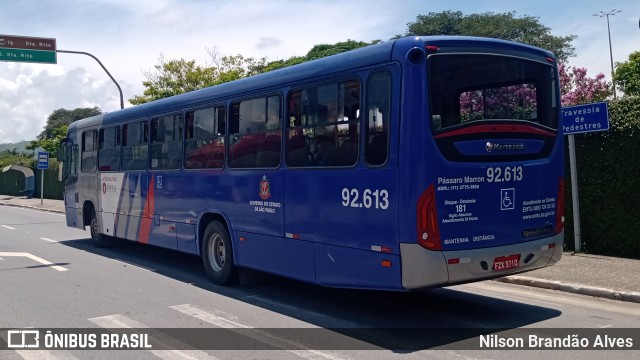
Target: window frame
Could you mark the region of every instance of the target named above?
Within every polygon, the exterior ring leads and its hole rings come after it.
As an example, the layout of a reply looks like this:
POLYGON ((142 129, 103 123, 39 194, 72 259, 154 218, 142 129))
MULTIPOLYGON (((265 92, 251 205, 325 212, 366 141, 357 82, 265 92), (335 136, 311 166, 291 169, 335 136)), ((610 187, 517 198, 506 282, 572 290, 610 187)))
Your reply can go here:
MULTIPOLYGON (((286 99, 286 111, 285 115, 286 121, 284 142, 285 162, 288 168, 295 169, 324 168, 352 168, 358 166, 361 154, 363 117, 362 108, 365 99, 363 92, 363 82, 360 76, 352 75, 309 83, 296 85, 288 91, 286 99), (326 121, 322 124, 316 123, 303 125, 302 120, 303 116, 319 116, 317 111, 304 114, 301 108, 299 112, 301 119, 295 119, 291 112, 291 96, 299 91, 301 99, 309 89, 318 89, 328 86, 336 86, 338 98, 331 100, 337 102, 335 115, 345 117, 346 96, 340 94, 343 85, 353 83, 357 85, 358 93, 358 98, 356 103, 349 102, 352 107, 357 105, 357 110, 349 109, 349 113, 358 112, 354 120, 338 121, 326 121), (335 138, 346 138, 345 134, 340 135, 338 126, 347 125, 348 133, 354 123, 357 127, 355 138, 357 142, 355 148, 355 161, 350 164, 318 164, 316 160, 321 157, 318 153, 318 137, 323 134, 316 134, 317 129, 335 127, 335 138), (295 136, 303 135, 307 144, 310 159, 308 164, 302 165, 294 165, 289 162, 289 144, 293 132, 298 132, 295 136), (313 133, 311 139, 307 136, 310 128, 313 133), (315 143, 311 144, 313 138, 315 143), (295 122, 295 126, 290 126, 295 122), (297 128, 301 130, 301 135, 297 128)), ((328 151, 340 149, 341 145, 335 144, 334 148, 326 150, 328 151)), ((325 107, 316 100, 316 106, 325 107)), ((304 107, 304 100, 300 104, 304 107)))
POLYGON ((82 132, 80 158, 80 173, 96 173, 98 168, 98 129, 89 129, 82 132), (93 145, 91 150, 86 150, 87 144, 87 134, 93 134, 93 145), (85 169, 85 162, 94 157, 94 162, 93 166, 89 169, 85 169), (92 155, 94 156, 85 156, 85 154, 92 155))
POLYGON ((283 134, 283 130, 284 108, 283 103, 284 95, 279 91, 272 91, 260 95, 242 98, 236 98, 229 101, 227 112, 227 129, 226 157, 225 159, 227 168, 235 170, 258 169, 276 169, 283 165, 282 156, 284 149, 282 142, 283 134), (263 131, 258 131, 252 134, 264 134, 264 140, 258 144, 263 147, 267 142, 267 137, 272 136, 274 132, 279 137, 278 142, 278 149, 277 164, 270 166, 264 166, 260 164, 259 159, 260 155, 269 153, 262 148, 254 153, 256 158, 252 165, 256 166, 240 166, 232 164, 233 160, 231 151, 233 146, 243 139, 252 132, 240 132, 240 113, 241 109, 238 109, 238 123, 235 125, 235 106, 243 103, 261 99, 265 101, 264 108, 265 126, 263 131), (277 98, 278 112, 278 129, 268 129, 269 119, 269 98, 277 98), (235 141, 232 141, 232 137, 236 137, 235 141), (237 128, 237 132, 232 132, 237 128))
MULTIPOLYGON (((151 171, 176 171, 183 168, 184 148, 184 112, 183 110, 150 117, 148 124, 149 128, 148 141, 148 169, 151 171), (161 119, 171 118, 173 130, 172 135, 173 141, 166 141, 166 129, 163 141, 154 140, 154 135, 158 136, 162 134, 154 133, 154 121, 159 121, 161 119), (176 148, 179 152, 179 157, 169 157, 169 148, 165 153, 164 148, 166 143, 168 148, 172 142, 174 144, 177 140, 179 143, 176 148), (163 157, 158 159, 154 158, 154 147, 158 147, 159 144, 162 147, 160 153, 163 157), (175 158, 178 160, 177 167, 169 166, 175 158), (158 160, 158 165, 162 164, 162 166, 153 166, 153 160, 158 160), (176 117, 178 117, 178 126, 177 135, 175 130, 176 126, 176 117), (164 154, 167 153, 167 159, 164 159, 164 154)), ((160 128, 160 124, 158 124, 157 132, 160 128)))
MULTIPOLYGON (((199 170, 220 170, 226 167, 227 154, 228 114, 227 104, 219 102, 215 103, 188 109, 184 111, 183 124, 183 168, 188 171, 199 170), (189 140, 199 140, 193 137, 187 138, 189 130, 188 119, 188 114, 193 113, 194 117, 191 131, 195 131, 195 114, 199 111, 206 110, 211 108, 214 112, 214 122, 213 126, 218 130, 217 134, 220 134, 220 127, 222 127, 222 134, 210 138, 209 141, 220 141, 222 144, 222 161, 220 166, 206 166, 208 164, 215 165, 215 158, 204 163, 205 166, 195 167, 188 166, 189 162, 188 158, 189 154, 187 150, 189 140), (217 113, 219 115, 220 108, 224 112, 222 122, 219 118, 216 124, 215 117, 217 113)), ((195 150, 201 149, 207 145, 203 145, 195 148, 195 150)))
POLYGON ((103 172, 113 172, 121 170, 122 156, 122 134, 121 125, 114 125, 112 126, 107 126, 99 129, 98 138, 98 171, 103 172), (103 165, 102 161, 103 155, 103 150, 116 150, 117 168, 111 168, 108 170, 102 170, 103 165), (102 146, 105 142, 105 131, 115 129, 115 147, 105 148, 102 146))
POLYGON ((149 153, 149 119, 137 119, 130 121, 121 123, 121 171, 148 171, 149 153), (124 165, 125 163, 124 158, 125 148, 145 148, 145 160, 131 158, 127 163, 126 170, 124 165), (129 141, 129 137, 128 130, 131 125, 141 125, 141 129, 142 141, 131 146, 128 145, 129 141), (135 160, 142 161, 145 167, 132 169, 128 167, 129 162, 135 160), (127 134, 125 136, 125 129, 127 130, 127 134))

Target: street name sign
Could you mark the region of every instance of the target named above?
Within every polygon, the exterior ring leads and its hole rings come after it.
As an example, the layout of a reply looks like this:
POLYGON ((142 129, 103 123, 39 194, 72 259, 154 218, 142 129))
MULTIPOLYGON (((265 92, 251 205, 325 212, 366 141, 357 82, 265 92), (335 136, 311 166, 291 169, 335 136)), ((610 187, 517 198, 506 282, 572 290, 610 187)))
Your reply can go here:
POLYGON ((561 110, 562 114, 562 121, 563 131, 565 135, 590 132, 605 131, 609 130, 609 125, 608 108, 606 102, 600 102, 567 107, 563 107, 561 110))
POLYGON ((41 38, 0 34, 0 61, 23 62, 36 63, 57 64, 56 39, 50 38, 41 38))

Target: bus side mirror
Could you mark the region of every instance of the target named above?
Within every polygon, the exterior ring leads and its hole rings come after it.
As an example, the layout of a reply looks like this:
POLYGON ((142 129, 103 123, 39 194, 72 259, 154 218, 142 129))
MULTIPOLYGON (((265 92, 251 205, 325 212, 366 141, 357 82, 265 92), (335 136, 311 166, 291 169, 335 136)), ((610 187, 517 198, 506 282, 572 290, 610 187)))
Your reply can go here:
POLYGON ((58 171, 58 181, 63 181, 63 168, 64 164, 63 162, 59 162, 58 171))

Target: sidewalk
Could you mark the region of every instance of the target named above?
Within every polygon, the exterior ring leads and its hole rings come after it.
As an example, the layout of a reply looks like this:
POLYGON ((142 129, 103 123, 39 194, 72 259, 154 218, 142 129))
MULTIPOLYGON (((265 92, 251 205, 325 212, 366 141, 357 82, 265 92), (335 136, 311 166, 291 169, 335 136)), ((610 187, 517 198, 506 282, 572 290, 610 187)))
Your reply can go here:
MULTIPOLYGON (((577 254, 565 253, 560 262, 552 266, 528 272, 521 275, 513 275, 498 279, 498 281, 543 288, 617 300, 640 303, 640 260, 627 259, 585 254, 577 254)), ((24 207, 48 211, 64 213, 64 204, 62 200, 43 199, 42 204, 40 199, 0 195, 0 206, 13 206, 24 207)))

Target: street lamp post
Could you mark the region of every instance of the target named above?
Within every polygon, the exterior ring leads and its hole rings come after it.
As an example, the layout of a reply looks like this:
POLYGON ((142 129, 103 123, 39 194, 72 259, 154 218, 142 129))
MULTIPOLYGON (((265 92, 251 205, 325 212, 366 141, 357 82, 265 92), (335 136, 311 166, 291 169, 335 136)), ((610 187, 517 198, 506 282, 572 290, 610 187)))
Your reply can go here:
POLYGON ((612 53, 611 37, 610 32, 609 17, 621 12, 621 10, 618 10, 614 9, 607 13, 606 13, 602 11, 598 11, 600 12, 595 14, 592 16, 605 17, 606 15, 607 21, 608 37, 609 43, 610 57, 611 69, 612 83, 614 99, 617 99, 617 96, 615 83, 614 68, 612 53))

